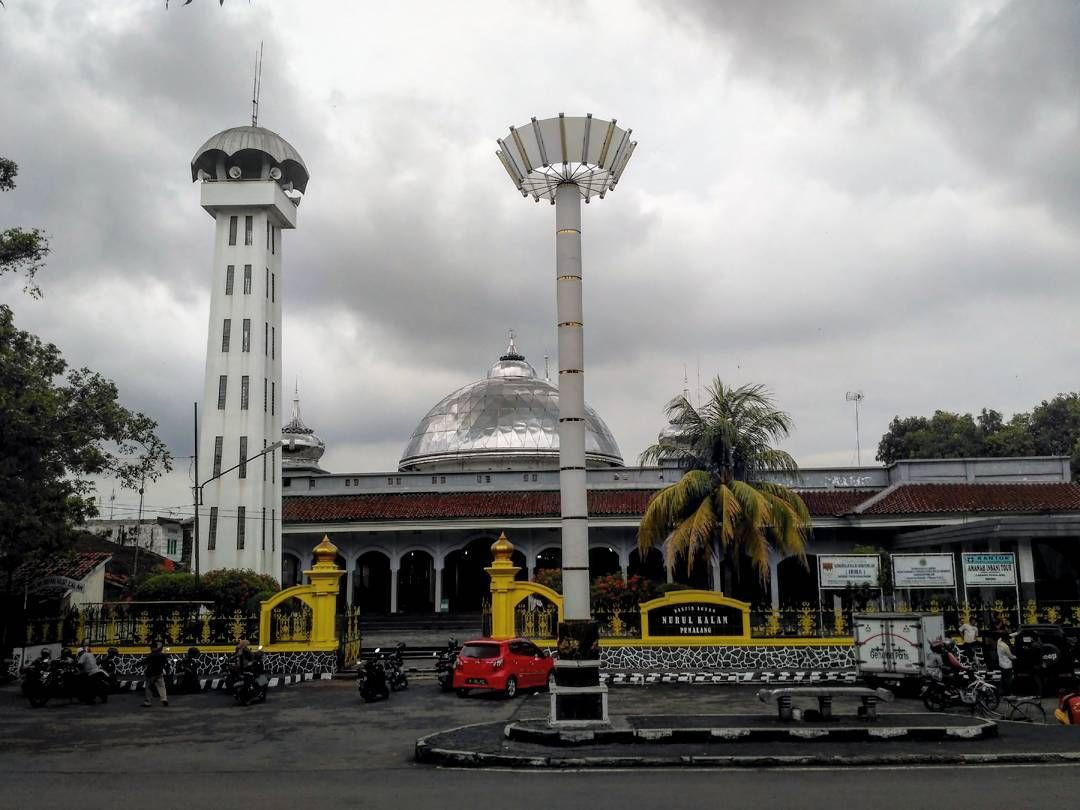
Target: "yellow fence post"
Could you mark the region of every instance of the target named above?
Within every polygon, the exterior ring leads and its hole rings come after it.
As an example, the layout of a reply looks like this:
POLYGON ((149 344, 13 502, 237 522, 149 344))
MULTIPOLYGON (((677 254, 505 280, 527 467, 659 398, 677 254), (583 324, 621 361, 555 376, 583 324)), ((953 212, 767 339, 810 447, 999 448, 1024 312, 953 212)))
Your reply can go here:
POLYGON ((493 564, 484 570, 490 575, 491 609, 492 624, 491 637, 497 639, 513 638, 515 636, 514 589, 515 578, 520 568, 514 565, 512 559, 514 547, 502 532, 496 542, 492 546, 493 564))
POLYGON ((262 602, 260 609, 259 642, 262 646, 270 644, 272 611, 275 606, 295 596, 312 610, 310 632, 306 632, 304 627, 294 628, 293 641, 303 640, 315 645, 336 645, 336 602, 341 578, 345 572, 336 565, 337 548, 329 539, 327 535, 313 551, 316 561, 313 568, 304 572, 310 581, 309 585, 300 585, 280 591, 271 598, 262 602), (295 630, 300 630, 298 639, 295 630))

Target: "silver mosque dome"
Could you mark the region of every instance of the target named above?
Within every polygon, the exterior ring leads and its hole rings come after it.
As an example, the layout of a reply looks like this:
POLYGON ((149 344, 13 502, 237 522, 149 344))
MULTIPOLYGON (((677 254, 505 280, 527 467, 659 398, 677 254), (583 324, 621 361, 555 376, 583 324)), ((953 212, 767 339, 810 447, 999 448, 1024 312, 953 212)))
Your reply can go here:
POLYGON ((293 188, 301 193, 305 192, 310 175, 302 158, 296 149, 277 133, 262 127, 254 126, 242 126, 224 130, 211 137, 197 151, 191 161, 192 181, 198 180, 200 171, 210 178, 222 181, 229 179, 228 170, 235 165, 241 169, 240 180, 268 179, 270 170, 275 167, 281 171, 280 183, 287 188, 293 188))
POLYGON ((325 443, 303 422, 300 412, 298 386, 293 401, 292 419, 281 428, 282 445, 281 450, 283 468, 291 470, 307 470, 323 472, 318 464, 325 451, 325 443))
MULTIPOLYGON (((548 380, 539 377, 534 369, 517 350, 512 336, 507 350, 491 368, 485 378, 453 392, 432 408, 416 427, 399 461, 399 470, 438 470, 442 471, 557 468, 559 448, 558 425, 558 388, 548 380)), ((586 461, 588 466, 624 466, 620 450, 608 427, 592 408, 586 406, 586 461)))

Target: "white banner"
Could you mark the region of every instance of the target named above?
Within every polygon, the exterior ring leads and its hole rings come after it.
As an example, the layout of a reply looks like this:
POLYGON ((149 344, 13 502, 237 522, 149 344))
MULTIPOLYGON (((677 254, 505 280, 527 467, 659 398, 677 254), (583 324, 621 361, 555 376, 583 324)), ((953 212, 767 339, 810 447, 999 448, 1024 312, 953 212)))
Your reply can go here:
POLYGON ((963 553, 963 562, 964 581, 965 587, 976 586, 1016 586, 1016 574, 1015 555, 1011 553, 994 553, 963 553))
POLYGON ((932 587, 951 588, 955 587, 954 556, 946 552, 945 554, 891 554, 893 573, 893 585, 898 588, 928 588, 932 587))
POLYGON ((877 555, 818 555, 819 589, 836 589, 851 586, 879 587, 880 560, 877 555))

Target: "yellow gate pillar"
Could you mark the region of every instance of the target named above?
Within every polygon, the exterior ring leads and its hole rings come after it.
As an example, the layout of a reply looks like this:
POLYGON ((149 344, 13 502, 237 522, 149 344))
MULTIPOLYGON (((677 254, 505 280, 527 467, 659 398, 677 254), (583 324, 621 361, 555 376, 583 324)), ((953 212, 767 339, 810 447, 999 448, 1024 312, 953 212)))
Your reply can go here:
POLYGON ((491 637, 497 639, 509 639, 515 636, 515 623, 513 598, 515 594, 514 587, 515 577, 521 569, 512 563, 513 546, 508 540, 504 532, 491 547, 494 559, 491 567, 484 569, 490 575, 491 607, 492 626, 491 637))
POLYGON ((313 551, 316 562, 312 569, 304 572, 309 578, 311 590, 310 594, 312 613, 311 643, 336 643, 336 605, 340 578, 345 572, 336 566, 337 548, 325 534, 323 540, 313 551))

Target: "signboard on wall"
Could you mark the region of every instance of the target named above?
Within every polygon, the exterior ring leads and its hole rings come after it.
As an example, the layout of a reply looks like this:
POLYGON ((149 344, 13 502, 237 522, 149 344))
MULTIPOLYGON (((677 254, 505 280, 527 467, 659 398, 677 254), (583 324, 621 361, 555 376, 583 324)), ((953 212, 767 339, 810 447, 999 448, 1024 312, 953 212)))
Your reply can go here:
POLYGON ((1016 570, 1015 557, 1013 553, 993 552, 989 553, 963 553, 963 570, 965 587, 994 586, 1005 586, 1012 587, 1016 585, 1016 570))
POLYGON ((893 585, 898 588, 955 588, 954 556, 950 553, 942 554, 891 554, 893 573, 893 585))
POLYGON ((851 586, 869 586, 875 588, 879 586, 880 560, 876 554, 870 555, 818 555, 819 589, 839 589, 851 586))

